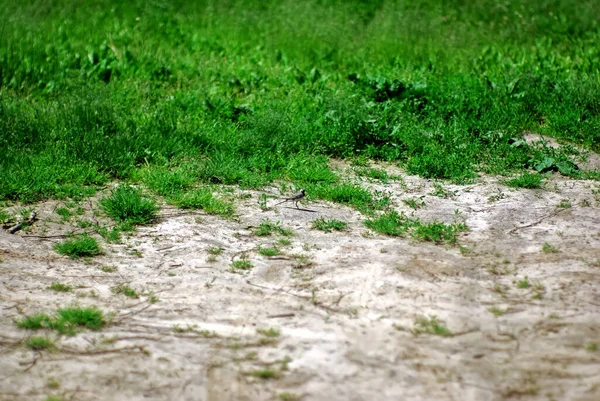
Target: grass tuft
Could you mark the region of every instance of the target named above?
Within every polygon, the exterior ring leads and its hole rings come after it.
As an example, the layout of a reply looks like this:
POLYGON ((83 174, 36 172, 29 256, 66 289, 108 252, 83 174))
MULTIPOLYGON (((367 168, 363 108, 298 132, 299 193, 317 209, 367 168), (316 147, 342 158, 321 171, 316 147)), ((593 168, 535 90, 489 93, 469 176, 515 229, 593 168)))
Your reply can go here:
POLYGON ((312 228, 320 230, 328 233, 334 230, 338 231, 342 231, 347 229, 347 223, 336 219, 330 219, 320 218, 312 221, 312 228))
POLYGON ((429 334, 441 336, 451 336, 452 334, 450 330, 445 326, 443 321, 439 320, 437 317, 433 316, 431 317, 419 317, 415 319, 413 331, 415 335, 425 334, 429 334))
POLYGON ((93 307, 87 308, 71 307, 69 308, 58 309, 56 316, 52 316, 42 313, 37 314, 32 316, 26 317, 16 322, 18 327, 31 330, 46 329, 52 329, 61 334, 72 335, 76 334, 78 329, 85 328, 93 330, 100 330, 106 323, 103 312, 93 307))
POLYGON ((247 260, 236 260, 231 263, 232 267, 236 269, 247 270, 251 269, 253 266, 251 262, 247 260))
POLYGON ((543 181, 543 176, 539 174, 531 173, 527 173, 518 177, 508 180, 504 182, 508 186, 516 188, 525 188, 532 189, 541 188, 543 181))
POLYGON ((289 229, 282 228, 279 221, 275 222, 268 220, 263 220, 260 224, 258 228, 254 231, 255 235, 260 236, 269 236, 275 233, 288 237, 293 235, 293 231, 289 229))
POLYGON ((111 288, 111 291, 115 294, 119 294, 127 296, 127 297, 136 299, 140 297, 136 290, 130 287, 126 284, 121 283, 111 288))
POLYGON ((368 220, 364 222, 365 226, 379 233, 391 236, 404 236, 410 229, 414 227, 414 222, 408 218, 403 214, 399 214, 393 211, 381 215, 378 217, 368 220))
POLYGON ((140 190, 126 185, 120 185, 112 193, 109 197, 103 198, 100 202, 100 206, 110 217, 119 222, 126 222, 132 224, 146 224, 150 223, 155 219, 158 209, 155 200, 143 197, 140 190))
POLYGON ((60 254, 69 256, 73 258, 98 256, 102 251, 96 239, 85 234, 74 239, 55 244, 54 249, 60 254))
POLYGON ((47 349, 51 349, 55 348, 55 344, 50 338, 46 337, 33 336, 28 338, 24 341, 24 345, 32 350, 39 351, 47 349))
POLYGON ((53 282, 48 288, 54 291, 61 292, 68 292, 72 290, 72 286, 56 282, 53 282))
POLYGON ((464 231, 468 229, 466 225, 461 223, 457 223, 449 225, 436 221, 426 224, 421 223, 418 219, 411 219, 402 213, 401 215, 394 210, 364 222, 367 227, 379 233, 391 236, 406 236, 409 232, 411 237, 419 241, 429 241, 437 244, 444 243, 453 245, 457 243, 457 236, 459 232, 464 231))
POLYGON ((268 256, 266 257, 279 255, 281 254, 280 250, 276 247, 270 247, 262 248, 264 247, 259 247, 258 249, 258 253, 263 256, 268 256))

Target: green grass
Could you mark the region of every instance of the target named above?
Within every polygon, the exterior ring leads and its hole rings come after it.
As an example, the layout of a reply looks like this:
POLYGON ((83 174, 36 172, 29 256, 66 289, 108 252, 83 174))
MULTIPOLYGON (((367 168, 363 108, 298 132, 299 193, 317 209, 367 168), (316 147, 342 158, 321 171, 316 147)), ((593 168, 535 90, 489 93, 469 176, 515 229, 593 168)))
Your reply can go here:
POLYGON ((559 248, 548 243, 544 243, 541 249, 542 252, 545 253, 556 253, 560 252, 560 250, 559 248))
POLYGON ((79 329, 85 328, 93 330, 99 330, 107 323, 101 310, 91 307, 85 308, 75 307, 58 309, 56 314, 52 316, 42 313, 26 317, 16 322, 18 327, 31 330, 46 329, 50 329, 55 330, 58 334, 72 335, 76 334, 79 329))
POLYGON ((54 211, 60 216, 61 216, 63 221, 68 221, 73 214, 69 209, 65 208, 58 208, 54 211))
POLYGON ((533 189, 540 188, 543 183, 543 176, 539 174, 535 173, 526 173, 518 177, 508 180, 504 182, 508 186, 516 188, 524 188, 533 189))
POLYGON ((279 337, 281 333, 278 329, 270 328, 268 329, 257 329, 257 333, 263 335, 267 337, 279 337))
POLYGON ((55 348, 55 345, 51 338, 38 336, 33 336, 28 338, 24 341, 24 345, 29 348, 33 350, 39 351, 47 349, 51 349, 55 348))
POLYGON ((312 228, 320 230, 328 233, 334 230, 338 231, 342 231, 347 229, 347 223, 339 220, 333 219, 318 218, 312 222, 312 228))
POLYGON ((264 369, 256 370, 251 372, 250 374, 255 377, 266 380, 271 379, 278 378, 280 375, 278 371, 273 369, 266 368, 264 369))
POLYGON ((170 202, 181 208, 188 209, 200 209, 209 214, 219 215, 225 217, 231 217, 234 215, 235 209, 232 203, 225 201, 214 196, 210 187, 193 190, 195 191, 183 193, 171 198, 167 198, 170 202))
POLYGON ((496 307, 491 307, 487 309, 489 310, 488 311, 494 315, 495 317, 499 317, 504 315, 506 312, 507 311, 496 307))
POLYGON ((387 172, 381 169, 372 168, 366 167, 362 167, 360 168, 356 168, 355 171, 356 175, 361 177, 365 177, 380 181, 384 183, 388 183, 389 176, 387 172))
POLYGON ((247 260, 236 260, 232 262, 231 266, 236 269, 247 270, 251 269, 253 266, 251 262, 247 260))
POLYGON ((209 254, 216 256, 221 255, 223 248, 219 247, 212 247, 207 250, 209 254))
POLYGON ((123 295, 127 297, 136 299, 140 297, 137 291, 126 284, 121 283, 111 288, 111 291, 115 294, 119 294, 123 295))
POLYGON ((54 249, 60 254, 69 256, 73 258, 97 256, 103 252, 96 239, 87 235, 83 235, 70 240, 55 244, 54 249))
MULTIPOLYGON (((0 0, 0 132, 4 133, 0 146, 0 200, 36 201, 49 198, 82 198, 115 180, 146 184, 150 190, 172 200, 203 185, 237 185, 255 189, 281 179, 318 186, 344 185, 326 163, 335 157, 353 160, 365 168, 369 159, 393 162, 422 177, 467 183, 481 173, 511 175, 532 171, 598 179, 600 174, 588 174, 577 167, 580 156, 568 143, 599 151, 600 105, 600 59, 599 2, 592 0, 515 0, 503 3, 492 0, 449 2, 440 0, 343 2, 338 0, 259 2, 250 0, 183 2, 93 0, 83 8, 68 0, 17 2, 0 0), (523 132, 534 132, 557 138, 563 145, 559 149, 523 142, 523 132)), ((358 194, 350 197, 320 190, 309 195, 375 211, 374 206, 358 194)), ((385 181, 384 175, 367 168, 364 175, 385 181)), ((193 207, 205 207, 205 201, 186 200, 193 207)))
POLYGON ((379 233, 391 236, 404 236, 408 231, 414 227, 414 222, 403 214, 399 214, 393 211, 381 215, 378 217, 365 221, 364 224, 369 228, 379 233))
POLYGON ((420 241, 424 241, 433 242, 438 244, 440 243, 455 244, 457 241, 457 233, 468 230, 466 224, 453 224, 449 225, 439 222, 434 222, 427 224, 423 224, 418 222, 414 230, 411 234, 412 237, 420 241))
POLYGON ((420 317, 416 318, 414 323, 414 327, 412 331, 415 335, 425 334, 429 334, 441 336, 451 336, 452 332, 445 326, 443 321, 439 320, 437 317, 434 316, 430 317, 420 317))
POLYGON ((254 234, 258 236, 269 236, 275 233, 284 236, 288 237, 293 235, 293 231, 289 229, 282 228, 279 221, 275 222, 268 220, 263 220, 258 227, 254 230, 254 234))
POLYGON ((72 286, 61 283, 55 282, 53 282, 48 288, 54 291, 61 292, 68 292, 72 290, 72 286))
POLYGON ((404 199, 401 201, 409 207, 416 210, 421 208, 425 206, 425 202, 421 199, 413 198, 409 199, 404 199))
POLYGON ((266 257, 280 255, 281 253, 281 251, 276 247, 268 247, 262 248, 264 247, 259 247, 258 249, 258 253, 263 256, 268 256, 266 257))
POLYGON ((435 221, 425 224, 419 220, 409 218, 403 213, 400 214, 395 211, 391 211, 380 215, 364 222, 365 226, 379 233, 391 236, 399 236, 403 237, 409 235, 413 238, 419 241, 426 241, 438 244, 444 243, 453 245, 457 243, 457 234, 468 229, 467 225, 461 223, 447 224, 435 221))
POLYGON ((146 224, 150 223, 155 219, 158 209, 155 200, 145 197, 143 197, 140 190, 127 185, 119 185, 110 196, 101 199, 100 206, 106 213, 109 216, 118 222, 122 223, 139 224, 146 224))

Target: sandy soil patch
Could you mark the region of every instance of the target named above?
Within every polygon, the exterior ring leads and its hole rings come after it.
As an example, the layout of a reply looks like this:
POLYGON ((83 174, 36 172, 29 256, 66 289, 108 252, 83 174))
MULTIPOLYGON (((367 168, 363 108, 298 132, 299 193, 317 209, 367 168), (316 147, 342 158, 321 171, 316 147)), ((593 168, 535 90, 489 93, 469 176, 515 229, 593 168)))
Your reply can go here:
POLYGON ((365 187, 390 193, 395 208, 424 221, 465 222, 470 230, 459 237, 460 248, 376 235, 361 224, 366 218, 354 210, 326 202, 309 201, 301 211, 287 204, 262 212, 257 203, 259 192, 244 191, 252 197, 237 201, 239 219, 233 221, 163 207, 160 221, 142 228, 119 245, 104 244, 104 255, 87 260, 74 260, 58 255, 52 247, 71 226, 56 222, 56 201, 36 205, 39 220, 30 232, 0 233, 0 324, 0 400, 44 400, 51 394, 66 400, 372 400, 600 400, 600 340, 600 185, 555 177, 541 190, 513 190, 488 177, 470 186, 444 185, 446 197, 433 196, 434 182, 407 176, 387 184, 364 181, 365 187), (39 312, 53 313, 57 308, 74 304, 98 307, 114 317, 104 330, 60 338, 48 331, 60 349, 53 352, 28 350, 20 343, 34 333, 16 327, 14 320, 39 312), (294 231, 288 246, 278 242, 283 236, 257 237, 252 231, 266 218, 294 231), (322 216, 348 222, 348 231, 325 233, 311 228, 312 221, 322 216), (142 294, 137 300, 113 293, 111 288, 124 282, 142 294), (429 334, 423 324, 437 322, 447 329, 446 335, 429 334), (58 293, 46 288, 54 281, 74 286, 72 292, 58 293), (267 258, 257 253, 260 247, 277 246, 283 254, 267 258), (254 266, 247 270, 232 269, 231 262, 246 257, 254 266), (415 197, 425 203, 415 211, 401 201, 415 197), (208 250, 214 246, 224 249, 212 262, 208 250), (117 266, 115 272, 102 272, 102 266, 117 266), (558 252, 541 252, 546 243, 558 252))

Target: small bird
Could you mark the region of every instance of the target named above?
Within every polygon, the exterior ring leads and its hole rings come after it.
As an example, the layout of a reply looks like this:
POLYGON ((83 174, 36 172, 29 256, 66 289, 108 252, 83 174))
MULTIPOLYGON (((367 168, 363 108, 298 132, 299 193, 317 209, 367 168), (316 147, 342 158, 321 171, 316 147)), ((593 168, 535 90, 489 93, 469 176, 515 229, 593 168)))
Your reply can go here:
POLYGON ((275 206, 284 203, 288 201, 292 201, 295 202, 296 207, 299 209, 298 204, 299 201, 305 197, 305 190, 303 187, 301 190, 291 197, 287 198, 286 198, 282 201, 274 205, 275 206))

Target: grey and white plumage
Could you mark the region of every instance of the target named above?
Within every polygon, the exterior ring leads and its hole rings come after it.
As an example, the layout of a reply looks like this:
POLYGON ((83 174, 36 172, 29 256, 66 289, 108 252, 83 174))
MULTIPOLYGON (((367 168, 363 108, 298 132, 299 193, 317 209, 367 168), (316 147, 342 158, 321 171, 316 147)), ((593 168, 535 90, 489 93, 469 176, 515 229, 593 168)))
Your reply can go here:
POLYGON ((295 202, 296 207, 299 209, 298 204, 299 201, 305 197, 305 190, 303 187, 302 189, 292 196, 293 197, 286 198, 282 201, 274 205, 275 206, 284 203, 288 201, 292 201, 295 202))

